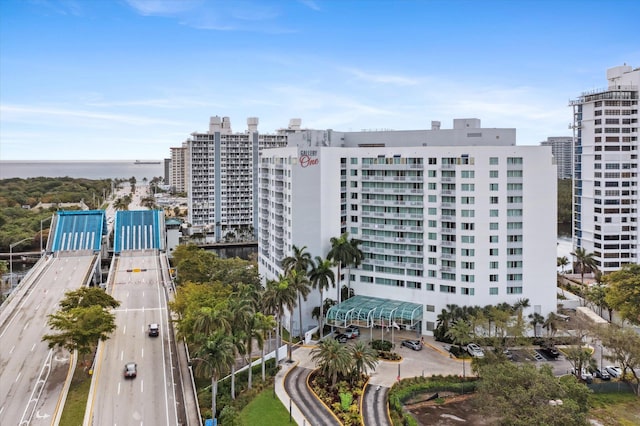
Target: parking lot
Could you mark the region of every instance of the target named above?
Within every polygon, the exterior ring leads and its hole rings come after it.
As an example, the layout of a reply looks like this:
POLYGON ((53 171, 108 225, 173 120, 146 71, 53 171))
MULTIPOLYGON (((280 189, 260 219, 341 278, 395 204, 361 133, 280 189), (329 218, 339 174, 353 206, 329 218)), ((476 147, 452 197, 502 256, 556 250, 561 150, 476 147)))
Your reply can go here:
MULTIPOLYGON (((370 383, 374 385, 390 386, 398 379, 420 376, 443 375, 472 375, 470 359, 463 360, 452 357, 448 351, 450 344, 436 341, 432 336, 423 336, 423 350, 416 351, 402 345, 401 341, 406 339, 419 340, 415 332, 402 330, 360 329, 360 336, 348 340, 345 344, 349 345, 359 340, 368 342, 373 339, 381 339, 393 342, 393 351, 397 353, 402 357, 402 361, 381 361, 371 375, 370 383)), ((555 359, 540 349, 531 347, 532 348, 509 348, 514 362, 526 363, 530 362, 538 365, 545 364, 550 365, 555 375, 559 376, 570 373, 572 366, 565 358, 560 347, 560 355, 555 359)), ((310 348, 301 348, 297 351, 297 356, 301 357, 301 365, 310 368, 314 368, 309 355, 304 353, 310 351, 310 348)), ((339 334, 346 330, 335 330, 339 334)))

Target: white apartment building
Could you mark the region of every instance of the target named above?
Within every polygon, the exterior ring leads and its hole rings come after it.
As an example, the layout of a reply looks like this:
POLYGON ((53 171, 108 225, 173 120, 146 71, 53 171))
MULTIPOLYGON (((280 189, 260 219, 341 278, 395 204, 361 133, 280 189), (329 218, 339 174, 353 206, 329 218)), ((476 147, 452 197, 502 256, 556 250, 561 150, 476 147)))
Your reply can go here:
POLYGON ((169 179, 168 183, 171 189, 176 192, 187 192, 188 184, 187 161, 188 147, 186 142, 180 147, 171 147, 170 150, 171 159, 170 157, 169 179))
MULTIPOLYGON (((207 239, 215 242, 240 236, 257 238, 257 198, 253 196, 257 191, 257 169, 259 153, 264 148, 286 146, 288 137, 285 131, 280 134, 260 134, 257 129, 259 118, 247 118, 247 131, 233 134, 229 118, 211 117, 208 132, 200 133, 194 132, 186 142, 187 151, 186 156, 187 161, 188 221, 195 232, 199 231, 207 235, 207 239)), ((289 132, 296 131, 290 127, 289 132)), ((294 119, 291 124, 296 124, 294 119)))
MULTIPOLYGON (((259 165, 259 272, 266 279, 276 279, 281 272, 280 261, 291 253, 291 245, 306 246, 311 255, 325 257, 330 249, 330 239, 348 231, 350 238, 362 239, 363 263, 359 268, 350 270, 351 287, 360 295, 417 303, 422 306, 421 333, 432 334, 438 314, 449 304, 482 306, 528 298, 531 306, 528 310, 544 315, 556 309, 556 174, 550 147, 515 146, 515 129, 481 128, 479 119, 456 119, 453 129, 440 129, 439 122, 432 122, 432 130, 361 132, 346 132, 306 130, 289 137, 289 147, 262 151, 259 165)), ((304 309, 303 330, 318 324, 311 317, 311 310, 320 303, 318 291, 313 291, 304 309)), ((324 297, 337 298, 334 288, 324 297)), ((343 285, 347 284, 349 271, 344 271, 343 285)))
POLYGON ((638 104, 640 80, 640 69, 624 65, 607 69, 608 88, 584 92, 579 98, 571 102, 573 108, 575 145, 573 246, 594 254, 599 269, 604 273, 617 270, 625 264, 639 262, 640 251, 638 242, 639 202, 638 188, 639 184, 638 151, 638 104))
POLYGON ((540 143, 543 146, 551 146, 555 162, 557 166, 557 179, 568 179, 572 178, 573 164, 573 137, 569 136, 570 137, 548 137, 547 140, 540 143))

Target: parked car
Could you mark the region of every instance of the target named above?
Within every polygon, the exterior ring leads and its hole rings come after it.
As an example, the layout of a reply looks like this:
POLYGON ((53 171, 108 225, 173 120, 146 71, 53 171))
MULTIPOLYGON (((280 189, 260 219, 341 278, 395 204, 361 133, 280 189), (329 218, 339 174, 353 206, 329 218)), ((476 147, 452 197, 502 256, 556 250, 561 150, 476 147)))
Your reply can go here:
POLYGON ((582 368, 579 375, 577 373, 576 375, 576 370, 574 369, 571 370, 571 374, 575 375, 587 383, 592 383, 593 379, 593 375, 589 372, 588 372, 586 368, 582 368))
POLYGON ((343 333, 339 333, 333 338, 336 340, 340 343, 346 343, 349 339, 349 337, 347 335, 343 333))
POLYGON ((344 334, 347 335, 348 338, 351 339, 358 337, 360 334, 360 330, 358 327, 354 326, 351 326, 346 328, 344 334))
POLYGON ((505 357, 509 360, 514 360, 514 356, 512 352, 508 349, 504 349, 502 352, 505 357))
POLYGON ((602 380, 610 380, 611 378, 610 374, 604 369, 601 369, 597 368, 593 371, 593 375, 597 378, 601 379, 602 380))
POLYGON ((130 363, 125 364, 124 371, 124 377, 125 379, 130 378, 135 378, 137 375, 137 364, 133 362, 128 362, 130 363))
POLYGON ((148 325, 148 335, 152 337, 158 337, 159 335, 159 326, 157 323, 153 323, 148 325))
POLYGON ((414 350, 417 351, 421 350, 423 346, 421 342, 418 340, 402 340, 401 345, 414 350))
POLYGON ((467 346, 467 352, 473 357, 482 358, 485 356, 484 352, 479 345, 478 345, 474 343, 469 343, 467 346))
POLYGON ((542 346, 540 350, 547 356, 554 359, 558 358, 560 356, 560 352, 559 351, 555 346, 551 345, 545 345, 547 346, 542 346))
POLYGON ((612 378, 618 378, 622 377, 622 371, 620 367, 614 366, 606 366, 605 369, 609 374, 612 378))

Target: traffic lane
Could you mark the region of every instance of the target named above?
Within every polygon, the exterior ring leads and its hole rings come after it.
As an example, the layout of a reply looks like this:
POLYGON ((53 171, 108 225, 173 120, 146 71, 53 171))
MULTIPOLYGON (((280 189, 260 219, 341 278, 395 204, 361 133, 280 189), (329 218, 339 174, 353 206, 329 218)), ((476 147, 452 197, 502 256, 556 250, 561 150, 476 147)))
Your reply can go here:
POLYGON ((387 413, 387 400, 389 388, 378 385, 367 385, 364 392, 362 411, 364 426, 391 426, 387 413))
POLYGON ((288 373, 285 379, 285 390, 289 396, 296 404, 307 420, 313 425, 333 425, 338 426, 339 424, 335 418, 307 387, 307 377, 313 370, 296 366, 288 373))
POLYGON ((42 335, 52 332, 48 326, 48 315, 56 312, 59 308, 59 301, 63 298, 66 291, 77 289, 86 275, 93 261, 93 255, 75 258, 71 257, 54 259, 18 306, 19 311, 5 325, 0 337, 0 414, 0 420, 9 424, 19 424, 22 418, 38 414, 35 409, 41 406, 43 419, 53 415, 68 369, 69 355, 50 356, 48 343, 42 341, 42 335))

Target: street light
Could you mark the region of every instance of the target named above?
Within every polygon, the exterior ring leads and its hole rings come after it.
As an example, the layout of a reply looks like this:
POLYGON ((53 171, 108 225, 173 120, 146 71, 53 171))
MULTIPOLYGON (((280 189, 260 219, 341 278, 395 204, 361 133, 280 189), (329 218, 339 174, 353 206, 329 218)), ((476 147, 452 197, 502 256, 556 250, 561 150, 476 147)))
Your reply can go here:
POLYGON ((26 241, 32 239, 30 238, 25 238, 15 243, 11 244, 10 245, 10 288, 13 289, 13 280, 14 282, 13 272, 12 251, 14 247, 26 241))

